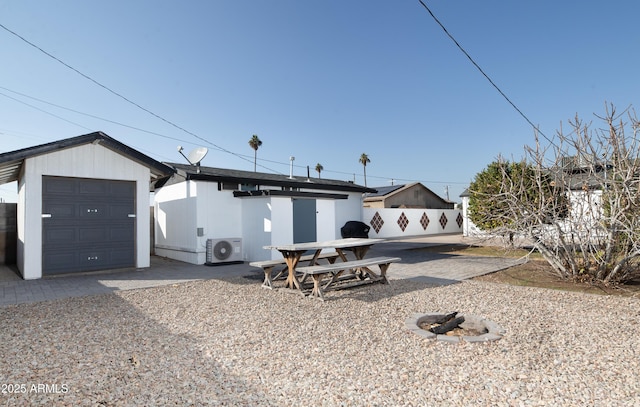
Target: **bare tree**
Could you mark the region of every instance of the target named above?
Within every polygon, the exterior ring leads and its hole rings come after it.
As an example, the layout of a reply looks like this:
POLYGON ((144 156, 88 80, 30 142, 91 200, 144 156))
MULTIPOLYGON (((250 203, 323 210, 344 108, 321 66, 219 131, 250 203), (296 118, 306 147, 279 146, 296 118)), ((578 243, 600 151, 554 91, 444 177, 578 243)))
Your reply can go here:
POLYGON ((568 279, 596 280, 605 283, 624 282, 640 276, 640 142, 637 137, 640 124, 634 112, 628 110, 618 115, 612 105, 601 118, 604 128, 593 128, 591 123, 584 123, 577 117, 569 122, 572 131, 565 133, 561 128, 552 142, 544 145, 536 133, 534 146, 525 147, 525 165, 519 167, 522 171, 517 178, 505 171, 510 166, 502 165, 502 174, 490 197, 478 190, 471 190, 471 200, 490 199, 500 211, 487 210, 474 216, 480 216, 484 222, 492 221, 494 226, 486 231, 495 234, 518 236, 525 239, 542 254, 559 276, 568 279))

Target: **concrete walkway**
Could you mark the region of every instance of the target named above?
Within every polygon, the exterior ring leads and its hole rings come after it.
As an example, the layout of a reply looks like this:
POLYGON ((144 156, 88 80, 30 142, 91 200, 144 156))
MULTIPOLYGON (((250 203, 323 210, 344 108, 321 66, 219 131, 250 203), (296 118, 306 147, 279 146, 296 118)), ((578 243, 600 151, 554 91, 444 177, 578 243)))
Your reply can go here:
MULTIPOLYGON (((22 280, 14 267, 0 265, 0 307, 12 305, 107 293, 119 290, 129 290, 175 284, 191 281, 213 279, 226 279, 239 276, 255 276, 257 285, 261 284, 262 270, 245 264, 215 266, 193 265, 168 259, 152 256, 151 267, 144 269, 131 269, 50 277, 36 280, 22 280)), ((388 271, 388 279, 410 279, 426 281, 436 284, 447 284, 489 273, 517 264, 517 260, 501 258, 434 253, 418 250, 429 246, 447 244, 470 244, 460 234, 385 241, 372 247, 369 255, 385 255, 402 257, 402 262, 392 264, 388 271)))

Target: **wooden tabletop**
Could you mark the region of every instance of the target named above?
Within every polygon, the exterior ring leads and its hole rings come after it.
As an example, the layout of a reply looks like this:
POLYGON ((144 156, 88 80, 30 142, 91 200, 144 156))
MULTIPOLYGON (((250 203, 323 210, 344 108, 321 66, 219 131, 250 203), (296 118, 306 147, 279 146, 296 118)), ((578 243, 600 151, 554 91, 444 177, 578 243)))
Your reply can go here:
POLYGON ((347 239, 342 239, 320 242, 311 242, 288 244, 263 246, 264 249, 284 251, 300 251, 315 250, 335 248, 345 248, 372 245, 383 241, 384 239, 353 238, 352 238, 345 238, 347 239))

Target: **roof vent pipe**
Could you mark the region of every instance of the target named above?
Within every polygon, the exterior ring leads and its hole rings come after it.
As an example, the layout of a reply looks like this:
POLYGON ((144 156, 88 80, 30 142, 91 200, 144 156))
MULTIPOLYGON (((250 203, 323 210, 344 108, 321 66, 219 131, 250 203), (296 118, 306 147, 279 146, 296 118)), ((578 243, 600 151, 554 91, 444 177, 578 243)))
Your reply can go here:
POLYGON ((295 159, 295 157, 294 156, 290 156, 290 174, 289 178, 292 179, 293 179, 293 162, 295 159))

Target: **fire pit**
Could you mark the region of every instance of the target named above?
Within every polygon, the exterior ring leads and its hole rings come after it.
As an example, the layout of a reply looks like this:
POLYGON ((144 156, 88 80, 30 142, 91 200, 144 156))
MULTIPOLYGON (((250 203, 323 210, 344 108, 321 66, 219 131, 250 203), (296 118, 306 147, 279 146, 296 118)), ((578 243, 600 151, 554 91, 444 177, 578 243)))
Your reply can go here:
POLYGON ((406 320, 405 324, 406 328, 418 335, 425 338, 447 342, 458 342, 462 341, 471 342, 478 342, 495 341, 501 339, 505 331, 502 327, 493 322, 478 316, 472 315, 464 315, 457 312, 446 314, 439 313, 421 314, 414 314, 406 320))

